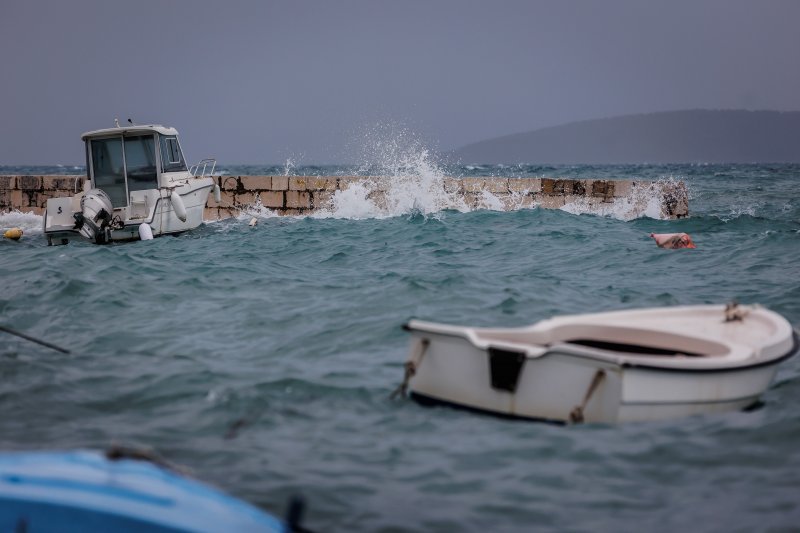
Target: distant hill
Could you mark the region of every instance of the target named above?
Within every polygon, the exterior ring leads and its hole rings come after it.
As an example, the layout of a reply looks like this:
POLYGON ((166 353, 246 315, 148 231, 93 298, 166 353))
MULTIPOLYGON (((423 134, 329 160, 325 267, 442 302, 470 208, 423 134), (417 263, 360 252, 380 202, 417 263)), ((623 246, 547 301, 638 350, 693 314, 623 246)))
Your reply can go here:
POLYGON ((711 163, 800 162, 800 112, 721 110, 688 110, 624 116, 578 122, 495 138, 467 145, 449 153, 448 158, 465 164, 502 163, 653 163, 707 162, 711 163))

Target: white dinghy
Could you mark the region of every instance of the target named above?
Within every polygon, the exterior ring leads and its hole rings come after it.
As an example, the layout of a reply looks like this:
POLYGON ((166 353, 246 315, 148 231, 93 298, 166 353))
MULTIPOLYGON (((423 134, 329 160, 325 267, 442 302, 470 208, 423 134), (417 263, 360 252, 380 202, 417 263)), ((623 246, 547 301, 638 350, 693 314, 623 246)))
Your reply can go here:
POLYGON ((743 409, 755 404, 775 376, 777 365, 798 351, 798 338, 791 325, 781 316, 762 307, 731 304, 658 308, 555 317, 527 327, 502 329, 464 327, 411 320, 404 327, 412 336, 404 383, 399 390, 410 389, 410 396, 423 404, 445 403, 506 416, 564 422, 587 422, 610 423, 666 419, 697 414, 743 409))
POLYGON ((191 230, 201 224, 209 193, 213 190, 218 197, 219 191, 211 176, 217 163, 212 159, 206 159, 191 168, 187 167, 178 139, 178 133, 175 129, 158 125, 131 125, 83 133, 82 138, 86 146, 87 176, 83 191, 71 197, 48 199, 44 216, 44 232, 49 244, 66 244, 70 239, 83 238, 97 244, 149 238, 191 230))

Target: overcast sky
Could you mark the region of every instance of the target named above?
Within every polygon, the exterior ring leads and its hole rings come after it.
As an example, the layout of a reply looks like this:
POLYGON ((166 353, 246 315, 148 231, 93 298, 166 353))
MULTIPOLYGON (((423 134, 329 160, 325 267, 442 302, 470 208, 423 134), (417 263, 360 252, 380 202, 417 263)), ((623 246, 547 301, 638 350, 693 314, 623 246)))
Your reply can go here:
POLYGON ((0 16, 0 164, 83 164, 81 132, 111 126, 115 117, 178 127, 189 160, 215 155, 222 163, 283 163, 289 156, 301 164, 351 162, 365 131, 386 124, 409 129, 432 148, 445 150, 491 137, 574 121, 633 113, 696 108, 800 110, 800 1, 543 1, 237 1, 2 0, 0 16))

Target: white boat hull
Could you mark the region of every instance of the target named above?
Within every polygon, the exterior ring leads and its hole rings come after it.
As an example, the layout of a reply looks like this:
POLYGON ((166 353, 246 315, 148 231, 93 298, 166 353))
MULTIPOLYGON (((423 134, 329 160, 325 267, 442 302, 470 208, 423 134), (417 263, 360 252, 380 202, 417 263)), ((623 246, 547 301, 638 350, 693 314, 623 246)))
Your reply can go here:
MULTIPOLYGON (((412 397, 423 403, 447 403, 506 416, 566 422, 588 422, 611 423, 666 419, 699 414, 743 409, 755 404, 772 381, 779 363, 798 349, 788 322, 774 336, 789 336, 765 350, 763 345, 748 356, 736 345, 728 352, 706 357, 620 353, 589 346, 574 345, 557 339, 549 345, 520 342, 525 336, 542 340, 550 333, 564 327, 564 323, 511 330, 482 330, 411 321, 406 327, 412 333, 411 360, 415 370, 408 383, 412 397)), ((707 330, 705 336, 698 332, 699 346, 712 339, 707 330)), ((580 325, 580 316, 570 317, 573 330, 580 325)), ((719 323, 723 322, 722 306, 716 306, 710 313, 718 311, 719 323)), ((596 328, 589 314, 584 328, 596 328)), ((650 337, 658 337, 659 331, 651 331, 650 337)), ((740 325, 746 328, 746 316, 740 325)))
MULTIPOLYGON (((147 223, 151 228, 153 236, 173 235, 197 228, 203 221, 203 216, 208 197, 214 185, 212 177, 192 178, 184 184, 173 189, 180 197, 185 208, 186 220, 180 220, 170 199, 171 189, 155 189, 135 192, 139 209, 133 201, 130 206, 114 209, 113 213, 123 224, 121 228, 111 230, 108 242, 140 240, 139 227, 142 223, 147 223)), ((80 194, 73 197, 49 199, 44 216, 44 232, 50 244, 63 244, 67 241, 82 237, 75 228, 74 213, 79 212, 80 194)))
POLYGON ((216 165, 216 160, 206 159, 191 168, 187 167, 178 138, 178 130, 160 125, 136 125, 129 120, 129 125, 123 127, 115 120, 115 127, 84 133, 81 137, 86 146, 87 172, 83 192, 70 197, 52 198, 47 201, 43 222, 43 232, 49 244, 67 244, 71 239, 81 238, 97 244, 135 240, 179 233, 196 228, 202 223, 205 208, 209 194, 215 186, 212 176, 216 165))

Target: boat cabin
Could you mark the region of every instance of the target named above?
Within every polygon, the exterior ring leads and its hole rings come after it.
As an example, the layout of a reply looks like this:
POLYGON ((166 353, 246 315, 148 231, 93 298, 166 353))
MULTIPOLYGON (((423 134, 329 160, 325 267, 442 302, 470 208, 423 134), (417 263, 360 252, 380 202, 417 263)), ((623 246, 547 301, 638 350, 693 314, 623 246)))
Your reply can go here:
POLYGON ((43 224, 48 243, 66 244, 71 239, 78 237, 100 244, 117 241, 144 239, 167 234, 175 234, 195 228, 201 224, 209 193, 213 190, 216 198, 221 199, 219 188, 212 177, 217 161, 212 158, 202 160, 194 166, 188 167, 175 129, 159 125, 132 125, 85 132, 80 138, 85 142, 87 175, 83 191, 70 197, 51 198, 47 200, 43 224))
POLYGON ((135 126, 111 128, 84 133, 81 138, 86 144, 87 175, 92 188, 99 188, 107 193, 114 209, 129 206, 130 192, 157 189, 165 184, 162 175, 172 173, 184 173, 188 178, 188 169, 178 139, 178 132, 173 128, 155 125, 135 126))

